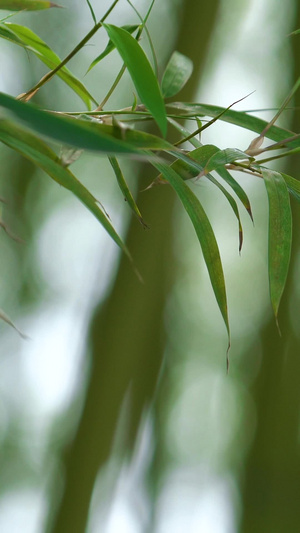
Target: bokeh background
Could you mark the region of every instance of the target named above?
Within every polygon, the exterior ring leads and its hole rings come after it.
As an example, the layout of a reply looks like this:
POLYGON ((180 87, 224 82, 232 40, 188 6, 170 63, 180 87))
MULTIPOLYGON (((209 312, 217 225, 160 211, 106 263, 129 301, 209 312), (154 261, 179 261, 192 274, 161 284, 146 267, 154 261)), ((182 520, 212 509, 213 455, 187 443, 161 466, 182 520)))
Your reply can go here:
MULTIPOLYGON (((239 256, 236 220, 222 195, 205 180, 192 185, 209 215, 220 246, 227 284, 232 340, 229 375, 226 374, 226 331, 216 304, 193 227, 169 187, 157 187, 143 192, 155 175, 149 167, 119 160, 150 229, 146 231, 130 216, 106 158, 84 154, 71 166, 74 173, 101 201, 130 248, 144 280, 142 284, 101 227, 75 198, 14 152, 1 145, 0 194, 8 203, 1 206, 1 218, 25 243, 16 243, 0 232, 1 307, 31 339, 26 342, 4 323, 0 323, 0 531, 4 533, 183 533, 276 533, 300 531, 300 477, 299 432, 300 409, 299 268, 299 209, 292 199, 294 219, 294 246, 290 274, 279 317, 282 338, 275 327, 268 294, 267 255, 268 206, 264 184, 254 177, 237 176, 251 199, 255 225, 241 212, 245 234, 243 250, 239 256)), ((236 109, 256 109, 256 115, 269 120, 275 111, 258 110, 278 107, 299 74, 300 37, 288 35, 299 27, 299 0, 209 0, 157 0, 148 23, 162 72, 174 48, 194 59, 195 75, 177 99, 226 106, 252 92, 236 109)), ((65 9, 19 14, 12 21, 32 28, 63 58, 93 25, 86 1, 64 0, 65 9)), ((2 39, 0 43, 0 90, 15 95, 28 90, 47 70, 36 58, 2 39)), ((101 101, 123 63, 115 52, 85 76, 89 64, 106 45, 107 39, 102 31, 70 62, 70 68, 101 101)), ((60 80, 54 79, 35 96, 36 103, 55 110, 82 110, 81 103, 60 80)), ((219 121, 205 132, 202 142, 245 149, 255 135, 219 121)), ((106 110, 132 105, 133 87, 127 74, 107 104, 106 110)), ((119 25, 138 21, 127 1, 121 0, 108 21, 119 25)), ((299 114, 294 110, 284 112, 278 123, 299 131, 299 114)), ((93 6, 99 20, 111 3, 105 0, 93 6)), ((285 167, 296 178, 299 174, 296 158, 285 167)), ((149 0, 134 3, 144 16, 149 6, 149 0)), ((148 50, 145 34, 141 44, 148 50)))

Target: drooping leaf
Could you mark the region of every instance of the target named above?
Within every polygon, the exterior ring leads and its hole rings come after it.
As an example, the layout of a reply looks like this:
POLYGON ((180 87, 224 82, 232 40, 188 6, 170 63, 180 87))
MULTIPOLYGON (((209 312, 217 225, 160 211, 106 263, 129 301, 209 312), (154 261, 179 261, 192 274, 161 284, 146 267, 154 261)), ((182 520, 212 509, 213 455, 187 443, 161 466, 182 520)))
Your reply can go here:
POLYGON ((0 9, 12 11, 31 10, 39 10, 46 9, 54 7, 62 7, 46 0, 0 0, 0 9))
MULTIPOLYGON (((28 28, 17 24, 9 23, 4 23, 0 28, 0 37, 3 37, 34 53, 39 59, 51 69, 53 69, 61 63, 61 60, 41 38, 28 28)), ((64 66, 56 73, 83 101, 89 110, 91 107, 91 101, 98 105, 96 101, 79 79, 76 78, 66 66, 64 66)))
POLYGON ((180 92, 180 91, 184 86, 187 82, 191 75, 193 70, 193 62, 189 58, 182 54, 177 51, 174 51, 168 63, 163 76, 162 83, 162 93, 165 98, 168 98, 173 96, 180 92))
POLYGON ((143 220, 142 216, 131 193, 124 177, 123 173, 117 160, 115 157, 109 157, 110 163, 114 171, 117 181, 125 200, 129 203, 128 204, 143 226, 148 227, 143 220))
POLYGON ((247 211, 252 221, 253 221, 253 217, 252 212, 250 201, 246 193, 239 183, 234 179, 230 173, 224 166, 216 167, 216 171, 219 175, 234 191, 247 211))
POLYGON ((243 241, 243 230, 239 212, 237 204, 233 197, 211 174, 207 174, 207 178, 221 191, 228 201, 236 217, 238 222, 239 240, 239 252, 241 252, 243 241))
POLYGON ((174 189, 179 197, 186 211, 189 216, 194 227, 202 249, 204 259, 206 263, 210 278, 217 302, 227 329, 228 335, 230 334, 225 283, 222 265, 219 251, 216 239, 212 228, 208 218, 199 200, 187 185, 172 167, 157 161, 152 161, 152 163, 157 169, 171 185, 174 189))
MULTIPOLYGON (((215 145, 206 144, 198 146, 197 148, 189 153, 190 159, 180 159, 171 164, 172 168, 185 180, 191 179, 200 175, 207 163, 213 155, 220 151, 215 145), (197 162, 198 166, 192 165, 191 162, 197 162)), ((216 171, 233 190, 244 206, 253 222, 253 219, 251 207, 249 199, 245 191, 224 167, 217 167, 216 171)), ((209 172, 205 175, 210 181, 214 181, 209 172)), ((218 188, 222 189, 218 181, 218 188)), ((199 141, 195 141, 200 145, 199 141)))
POLYGON ((268 264, 270 292, 271 302, 276 320, 277 320, 279 304, 283 293, 287 277, 290 259, 292 236, 292 219, 289 195, 286 182, 279 172, 262 168, 262 172, 268 196, 269 204, 269 253, 268 264))
POLYGON ((124 62, 129 72, 138 94, 142 102, 148 109, 156 121, 165 137, 167 130, 167 120, 165 106, 159 85, 157 79, 149 62, 143 50, 137 41, 125 30, 112 25, 104 25, 109 37, 113 42, 124 62))
MULTIPOLYGON (((111 39, 109 39, 109 41, 105 49, 97 58, 93 60, 89 67, 87 71, 88 72, 102 60, 108 55, 116 48, 115 45, 111 39)), ((135 24, 136 25, 126 25, 122 26, 123 29, 131 34, 139 28, 139 25, 135 24)))
POLYGON ((26 158, 30 160, 39 167, 43 169, 51 178, 65 188, 71 191, 93 214, 116 243, 129 257, 131 257, 126 247, 121 239, 116 232, 106 215, 100 208, 96 199, 67 168, 62 165, 57 155, 42 141, 27 131, 6 120, 0 119, 0 140, 6 145, 22 154, 26 158))
POLYGON ((155 136, 134 130, 129 129, 122 129, 116 126, 107 125, 84 120, 65 117, 47 112, 40 109, 35 105, 26 103, 19 101, 4 93, 0 93, 0 105, 14 113, 15 117, 23 122, 34 131, 38 133, 46 136, 60 143, 92 151, 101 152, 105 154, 139 154, 139 148, 154 150, 169 150, 173 148, 168 142, 155 136))
MULTIPOLYGON (((209 172, 205 177, 220 189, 228 201, 238 221, 239 233, 239 251, 241 251, 243 240, 243 233, 241 221, 237 204, 232 196, 209 172)), ((202 170, 213 154, 219 151, 219 150, 215 145, 204 145, 190 152, 190 157, 200 163, 202 170)), ((199 175, 199 169, 192 167, 185 161, 177 160, 171 166, 185 181, 199 175)), ((244 192, 242 188, 240 189, 244 192)))

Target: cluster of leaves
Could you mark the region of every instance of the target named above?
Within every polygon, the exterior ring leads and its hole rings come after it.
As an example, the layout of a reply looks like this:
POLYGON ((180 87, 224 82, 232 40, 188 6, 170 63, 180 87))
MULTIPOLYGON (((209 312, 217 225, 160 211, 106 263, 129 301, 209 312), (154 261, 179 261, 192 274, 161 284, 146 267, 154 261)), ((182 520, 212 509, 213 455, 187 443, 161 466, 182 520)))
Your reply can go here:
MULTIPOLYGON (((88 3, 94 22, 92 29, 62 62, 56 54, 43 40, 30 29, 8 21, 12 14, 0 20, 0 36, 34 54, 51 69, 32 89, 16 98, 0 92, 0 106, 11 113, 12 119, 0 118, 0 140, 33 162, 62 186, 70 190, 92 212, 112 238, 131 260, 130 252, 115 230, 108 216, 96 199, 67 167, 85 150, 105 154, 109 159, 123 195, 137 218, 144 224, 141 214, 129 189, 117 159, 120 155, 147 160, 159 173, 156 183, 167 182, 174 188, 196 231, 208 270, 215 295, 229 335, 229 325, 224 275, 218 246, 212 227, 199 199, 188 186, 188 180, 202 177, 211 181, 226 197, 238 222, 240 251, 243 243, 243 233, 237 199, 252 219, 251 205, 247 195, 230 171, 242 171, 264 180, 269 202, 269 277, 271 301, 276 319, 288 272, 292 234, 292 225, 289 192, 300 201, 300 182, 290 176, 267 168, 268 162, 300 151, 300 135, 273 125, 297 89, 298 81, 272 121, 268 123, 245 112, 208 105, 178 102, 169 104, 167 99, 176 95, 192 75, 192 61, 178 52, 173 53, 160 83, 154 69, 139 43, 141 33, 146 30, 155 66, 156 60, 146 23, 154 3, 152 0, 145 18, 141 17, 131 2, 127 0, 140 19, 140 23, 122 27, 105 23, 107 17, 119 1, 115 0, 103 18, 98 23, 90 2, 88 3), (111 89, 100 104, 65 65, 101 27, 107 32, 108 43, 105 49, 89 66, 88 72, 116 48, 124 63, 111 89), (45 83, 55 75, 59 76, 64 83, 80 97, 87 110, 70 113, 48 112, 28 102, 45 83), (216 146, 203 144, 198 140, 202 132, 217 120, 222 120, 257 133, 249 148, 243 151, 233 148, 222 150, 216 146), (109 111, 103 108, 127 68, 138 95, 132 105, 127 108, 109 111), (148 134, 138 128, 146 120, 154 120, 162 135, 148 134), (64 146, 59 157, 39 135, 64 146), (179 140, 172 145, 167 139, 167 127, 177 128, 179 140), (256 157, 272 150, 284 149, 283 153, 263 159, 256 157), (196 122, 197 128, 191 133, 183 125, 186 119, 196 122), (185 142, 190 142, 194 149, 189 151, 178 148, 185 142), (261 147, 266 137, 275 142, 269 146, 261 147), (164 155, 172 156, 173 162, 169 163, 164 155)), ((56 5, 42 0, 0 0, 0 9, 14 10, 51 8, 56 5)))

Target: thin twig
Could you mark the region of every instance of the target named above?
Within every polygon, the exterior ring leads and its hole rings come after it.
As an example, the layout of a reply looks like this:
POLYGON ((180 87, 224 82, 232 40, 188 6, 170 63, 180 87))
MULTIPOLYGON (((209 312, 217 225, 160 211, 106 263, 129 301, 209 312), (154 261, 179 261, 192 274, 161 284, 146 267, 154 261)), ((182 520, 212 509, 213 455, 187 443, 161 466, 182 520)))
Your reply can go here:
POLYGON ((18 97, 19 100, 29 101, 40 88, 46 83, 63 67, 77 54, 94 35, 100 28, 103 24, 103 23, 116 5, 119 0, 115 0, 102 18, 87 34, 77 45, 65 58, 63 61, 52 70, 50 71, 44 76, 41 79, 33 88, 18 97))

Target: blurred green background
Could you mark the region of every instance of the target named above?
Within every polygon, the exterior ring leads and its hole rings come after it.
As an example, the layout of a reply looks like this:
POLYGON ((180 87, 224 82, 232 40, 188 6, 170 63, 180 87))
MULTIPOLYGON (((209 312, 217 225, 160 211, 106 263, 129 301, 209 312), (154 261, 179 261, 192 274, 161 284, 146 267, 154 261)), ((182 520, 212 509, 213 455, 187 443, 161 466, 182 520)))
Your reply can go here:
MULTIPOLYGON (((239 257, 236 222, 223 196, 205 180, 193 185, 211 219, 221 251, 227 283, 232 340, 229 375, 226 374, 226 333, 192 226, 169 187, 156 187, 143 192, 155 175, 148 167, 120 160, 129 183, 138 196, 138 204, 151 230, 145 231, 129 214, 106 158, 85 154, 71 166, 74 173, 103 203, 118 231, 125 237, 144 280, 143 285, 100 226, 76 199, 11 150, 1 145, 0 194, 8 202, 1 207, 3 220, 25 243, 17 244, 1 231, 1 306, 31 339, 25 342, 4 323, 0 323, 0 533, 182 533, 292 533, 300 530, 300 468, 299 445, 300 396, 299 281, 299 208, 294 204, 294 245, 290 275, 279 315, 282 338, 278 335, 269 301, 267 271, 267 199, 263 183, 252 177, 237 177, 251 198, 255 227, 244 215, 245 242, 239 257)), ((300 72, 300 37, 288 35, 299 26, 299 0, 242 0, 157 0, 147 24, 155 45, 161 74, 174 48, 194 59, 195 75, 177 98, 226 106, 255 90, 237 109, 278 107, 300 72)), ((86 1, 64 0, 65 9, 19 14, 12 21, 32 28, 63 58, 93 25, 86 1)), ((0 42, 0 90, 15 95, 27 90, 47 71, 42 63, 4 40, 0 42)), ((107 38, 102 31, 70 62, 70 68, 99 100, 106 94, 122 63, 116 52, 85 76, 89 63, 106 47, 107 38)), ((52 110, 82 110, 80 101, 58 80, 54 79, 37 94, 34 101, 52 110)), ((216 123, 204 133, 202 142, 245 149, 254 136, 231 125, 216 123)), ((132 104, 133 87, 127 74, 108 103, 107 110, 132 104)), ((136 14, 125 0, 120 0, 109 21, 119 25, 136 22, 136 14)), ((299 112, 286 111, 278 122, 299 132, 299 112)), ((110 5, 109 0, 93 4, 98 20, 110 5)), ((298 178, 297 157, 288 166, 289 173, 298 178)), ((134 2, 144 16, 150 1, 134 2)), ((256 111, 258 116, 270 120, 274 111, 256 111)), ((144 36, 141 44, 148 50, 144 36)))

